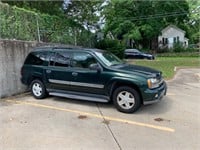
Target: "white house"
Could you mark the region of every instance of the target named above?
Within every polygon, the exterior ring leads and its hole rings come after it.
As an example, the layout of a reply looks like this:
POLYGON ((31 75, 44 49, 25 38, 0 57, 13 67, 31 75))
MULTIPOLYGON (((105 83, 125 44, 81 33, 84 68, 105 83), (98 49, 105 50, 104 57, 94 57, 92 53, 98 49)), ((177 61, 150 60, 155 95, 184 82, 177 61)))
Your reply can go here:
POLYGON ((182 44, 183 47, 188 47, 188 40, 185 36, 185 31, 179 28, 174 25, 170 25, 168 26, 161 31, 162 34, 158 37, 158 46, 160 49, 167 48, 173 48, 173 47, 175 43, 179 43, 182 44))

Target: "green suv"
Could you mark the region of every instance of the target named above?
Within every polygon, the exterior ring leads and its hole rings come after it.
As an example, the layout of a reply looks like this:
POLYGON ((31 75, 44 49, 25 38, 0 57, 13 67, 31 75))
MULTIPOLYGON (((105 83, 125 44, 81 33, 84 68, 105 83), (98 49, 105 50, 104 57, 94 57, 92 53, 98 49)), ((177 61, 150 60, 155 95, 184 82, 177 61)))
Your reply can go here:
POLYGON ((106 102, 113 101, 114 104, 119 111, 127 113, 131 113, 137 110, 143 104, 151 104, 159 101, 166 94, 167 88, 165 81, 163 80, 161 72, 153 69, 141 66, 132 65, 125 63, 111 53, 102 50, 96 49, 73 48, 57 47, 38 47, 28 55, 21 70, 21 79, 22 83, 29 86, 33 96, 38 99, 44 98, 48 95, 60 96, 72 99, 76 99, 99 102, 106 102))

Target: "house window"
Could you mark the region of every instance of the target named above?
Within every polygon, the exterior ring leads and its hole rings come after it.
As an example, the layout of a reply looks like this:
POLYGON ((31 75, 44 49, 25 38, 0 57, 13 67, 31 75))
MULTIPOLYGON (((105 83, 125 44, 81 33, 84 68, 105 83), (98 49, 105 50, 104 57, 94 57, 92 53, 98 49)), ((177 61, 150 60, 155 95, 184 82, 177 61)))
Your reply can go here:
POLYGON ((162 40, 162 44, 165 44, 165 38, 163 36, 162 40))
POLYGON ((177 36, 177 42, 179 42, 179 36, 177 36))
POLYGON ((177 42, 177 38, 175 36, 173 39, 173 43, 176 43, 177 42))
POLYGON ((165 44, 168 44, 168 38, 165 38, 165 44))

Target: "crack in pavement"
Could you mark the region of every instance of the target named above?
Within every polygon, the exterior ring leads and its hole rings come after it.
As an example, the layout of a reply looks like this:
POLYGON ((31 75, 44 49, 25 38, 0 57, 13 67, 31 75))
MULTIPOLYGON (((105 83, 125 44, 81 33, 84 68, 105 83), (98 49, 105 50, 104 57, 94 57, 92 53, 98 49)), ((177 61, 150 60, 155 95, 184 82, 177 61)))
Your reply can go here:
POLYGON ((107 121, 104 116, 98 104, 96 104, 100 114, 102 117, 104 121, 107 128, 111 134, 114 140, 118 146, 119 148, 119 150, 122 150, 122 148, 119 142, 115 136, 109 125, 109 123, 106 123, 107 121))

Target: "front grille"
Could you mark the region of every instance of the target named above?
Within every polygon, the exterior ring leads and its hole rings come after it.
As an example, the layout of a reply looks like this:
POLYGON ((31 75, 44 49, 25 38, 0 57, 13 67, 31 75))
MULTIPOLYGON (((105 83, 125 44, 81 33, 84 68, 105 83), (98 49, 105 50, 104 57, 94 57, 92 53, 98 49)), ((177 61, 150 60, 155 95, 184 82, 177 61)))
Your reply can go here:
POLYGON ((162 72, 160 72, 156 74, 156 78, 160 80, 161 80, 162 76, 162 72))
POLYGON ((156 74, 156 77, 159 81, 159 86, 161 86, 162 85, 164 81, 162 77, 162 72, 160 72, 156 74))
POLYGON ((163 85, 164 81, 165 80, 161 77, 159 80, 159 81, 158 85, 159 83, 159 87, 163 85))

